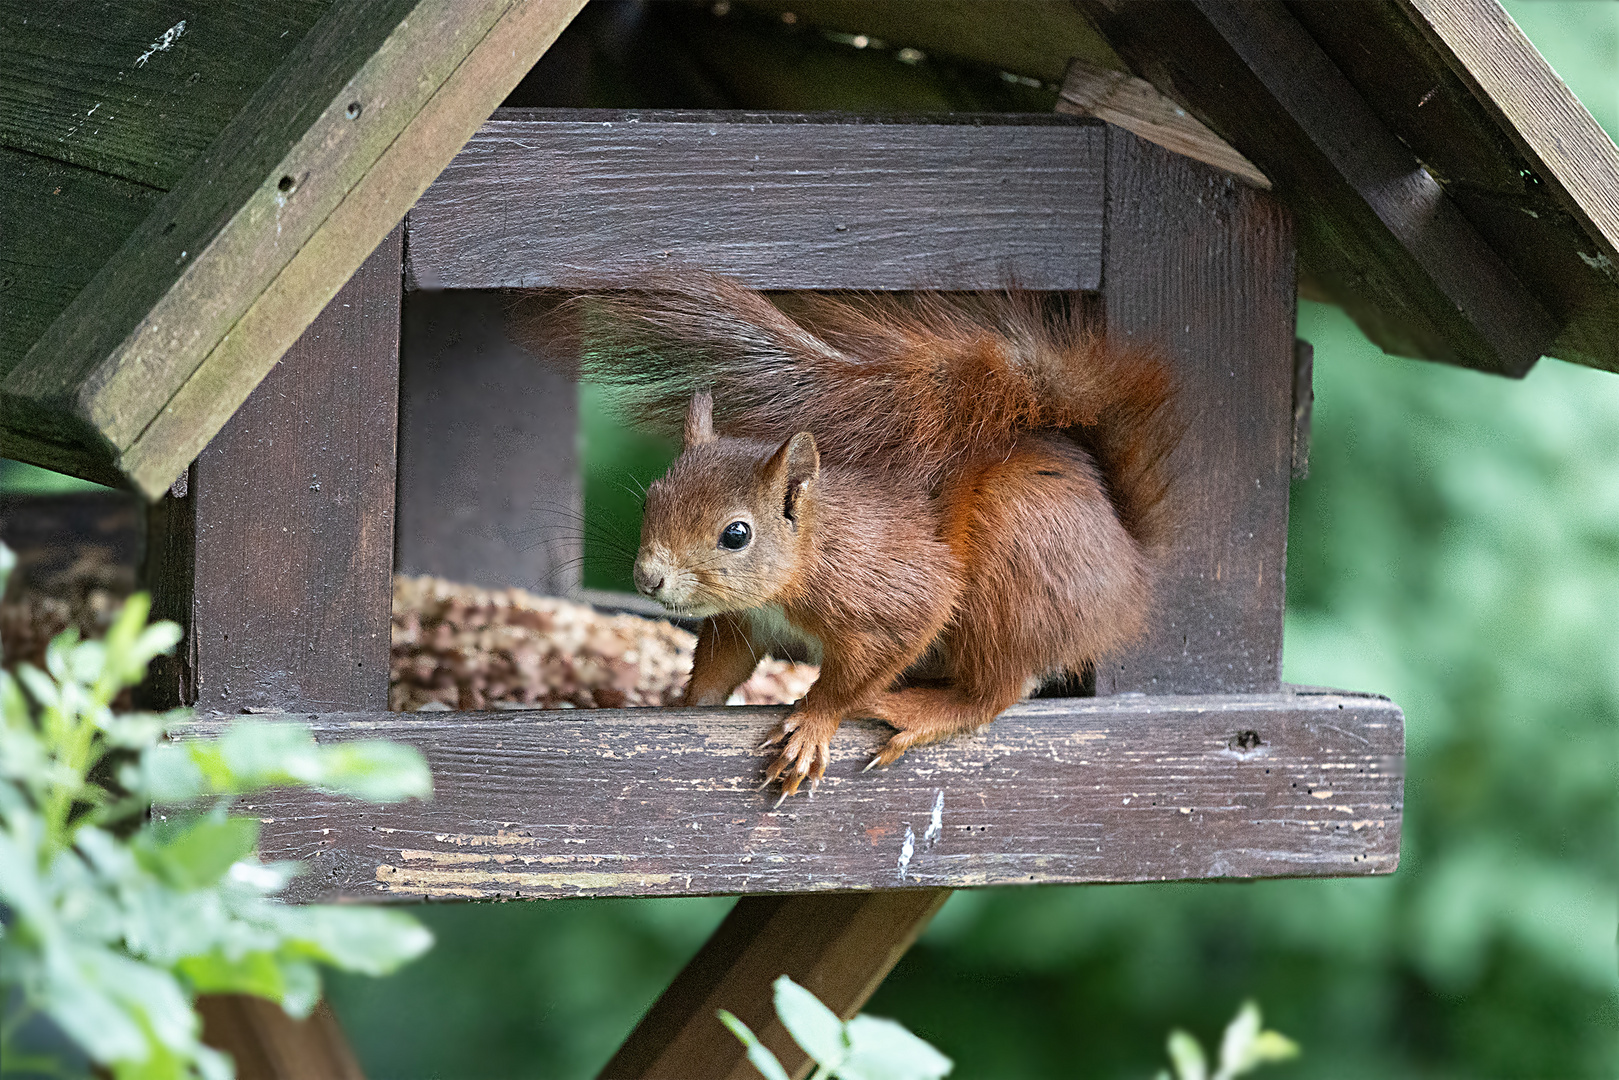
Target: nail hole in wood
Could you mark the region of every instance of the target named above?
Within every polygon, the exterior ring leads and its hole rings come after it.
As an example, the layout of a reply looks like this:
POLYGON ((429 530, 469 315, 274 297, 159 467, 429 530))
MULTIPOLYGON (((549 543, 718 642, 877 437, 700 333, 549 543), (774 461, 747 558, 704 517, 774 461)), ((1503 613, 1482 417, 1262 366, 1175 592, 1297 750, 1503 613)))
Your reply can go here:
POLYGON ((345 115, 351 120, 356 119, 361 115, 362 107, 360 103, 356 101, 348 104, 345 111, 345 115))
POLYGON ((290 194, 294 189, 296 185, 295 179, 289 175, 284 175, 280 180, 278 184, 278 190, 284 194, 290 194))

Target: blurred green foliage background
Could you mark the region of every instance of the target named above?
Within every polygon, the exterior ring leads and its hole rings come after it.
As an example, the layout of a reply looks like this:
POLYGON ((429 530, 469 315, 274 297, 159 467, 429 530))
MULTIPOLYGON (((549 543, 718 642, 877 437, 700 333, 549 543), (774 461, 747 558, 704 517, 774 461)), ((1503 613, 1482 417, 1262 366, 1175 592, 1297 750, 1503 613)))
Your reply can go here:
MULTIPOLYGON (((1381 355, 1338 310, 1302 303, 1298 334, 1315 345, 1317 394, 1311 476, 1293 488, 1285 674, 1290 681, 1385 692, 1407 710, 1409 751, 1403 865, 1381 879, 959 891, 871 1002, 870 1011, 896 1017, 954 1057, 962 1077, 1148 1077, 1161 1063, 1164 1032, 1182 1024, 1209 1042, 1245 996, 1261 1001, 1269 1024, 1303 1043, 1304 1059, 1269 1075, 1327 1078, 1610 1077, 1619 1072, 1619 880, 1619 377, 1545 360, 1522 383, 1381 355)), ((730 906, 726 899, 433 906, 422 911, 441 942, 427 958, 386 981, 334 976, 331 998, 373 1078, 589 1077, 730 906)), ((1610 132, 1619 132, 1619 4, 1609 0, 1510 0, 1510 13, 1610 132)), ((636 507, 624 477, 655 477, 668 448, 623 438, 594 394, 586 391, 587 510, 632 530, 636 507)), ((996 98, 997 88, 944 65, 900 77, 874 66, 890 58, 838 53, 839 85, 868 76, 890 101, 903 90, 935 108, 1039 108, 996 98)), ((810 46, 801 44, 779 71, 811 81, 810 46)), ((3 484, 55 485, 51 476, 8 465, 3 484)), ((593 585, 622 584, 621 570, 602 561, 586 568, 593 585)))

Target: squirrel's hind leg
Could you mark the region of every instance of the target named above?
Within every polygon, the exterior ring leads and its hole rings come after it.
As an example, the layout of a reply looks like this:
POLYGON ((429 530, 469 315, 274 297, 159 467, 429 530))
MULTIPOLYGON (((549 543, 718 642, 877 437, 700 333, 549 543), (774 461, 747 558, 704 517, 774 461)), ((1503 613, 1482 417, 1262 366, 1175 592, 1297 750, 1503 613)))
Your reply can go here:
POLYGON ((969 694, 959 687, 911 687, 880 695, 865 712, 897 729, 895 733, 865 768, 891 764, 912 747, 959 735, 969 734, 986 725, 1022 696, 1022 686, 1009 684, 998 693, 983 697, 969 694))

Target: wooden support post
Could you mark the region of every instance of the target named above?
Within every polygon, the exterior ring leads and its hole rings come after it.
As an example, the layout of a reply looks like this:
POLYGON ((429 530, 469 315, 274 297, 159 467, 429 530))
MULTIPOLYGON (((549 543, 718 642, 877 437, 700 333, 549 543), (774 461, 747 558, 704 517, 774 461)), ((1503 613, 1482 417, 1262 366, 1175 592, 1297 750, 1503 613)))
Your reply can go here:
POLYGON ((951 893, 946 888, 852 894, 743 897, 705 945, 646 1014, 623 1046, 599 1074, 601 1080, 702 1077, 749 1080, 757 1075, 745 1059, 743 1046, 716 1018, 717 1009, 725 1008, 745 1022, 794 1076, 808 1075, 812 1063, 775 1017, 771 984, 783 973, 803 985, 845 1019, 855 1015, 951 893))
POLYGON ((507 336, 503 297, 498 292, 473 290, 416 290, 405 294, 400 361, 400 394, 397 567, 400 573, 425 573, 487 587, 515 586, 550 595, 567 595, 578 584, 583 515, 578 438, 578 389, 560 365, 547 365, 507 336))
POLYGON ((1270 692, 1280 681, 1288 498, 1291 467, 1295 282, 1291 218, 1278 200, 1212 168, 1112 127, 1109 132, 1103 295, 1109 332, 1160 345, 1173 360, 1185 433, 1175 455, 1177 531, 1173 556, 1161 580, 1149 635, 1141 645, 1098 666, 1097 693, 1145 692, 1151 694, 1270 692))
MULTIPOLYGON (((400 229, 392 231, 149 516, 148 579, 158 614, 179 621, 187 632, 178 659, 155 673, 149 692, 162 704, 193 704, 205 712, 387 706, 402 246, 400 229)), ((258 999, 224 996, 200 1001, 210 1044, 231 1053, 244 1080, 354 1080, 362 1075, 335 1019, 323 1008, 301 1024, 258 999)))
POLYGON ((184 704, 209 712, 346 708, 386 709, 389 656, 402 232, 396 228, 359 270, 150 514, 148 578, 157 615, 177 620, 188 632, 179 657, 153 689, 159 705, 184 704))

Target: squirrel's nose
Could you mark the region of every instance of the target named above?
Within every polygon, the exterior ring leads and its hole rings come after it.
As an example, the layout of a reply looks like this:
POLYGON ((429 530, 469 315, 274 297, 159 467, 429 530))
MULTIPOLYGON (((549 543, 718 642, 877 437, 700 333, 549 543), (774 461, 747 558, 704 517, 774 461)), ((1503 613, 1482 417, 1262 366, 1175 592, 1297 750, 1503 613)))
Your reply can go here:
POLYGON ((664 576, 661 572, 651 569, 638 560, 633 569, 633 578, 638 591, 651 597, 660 590, 664 583, 664 576))

